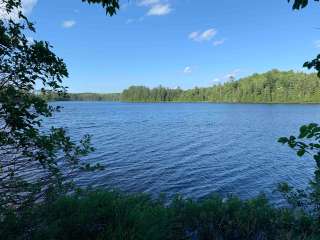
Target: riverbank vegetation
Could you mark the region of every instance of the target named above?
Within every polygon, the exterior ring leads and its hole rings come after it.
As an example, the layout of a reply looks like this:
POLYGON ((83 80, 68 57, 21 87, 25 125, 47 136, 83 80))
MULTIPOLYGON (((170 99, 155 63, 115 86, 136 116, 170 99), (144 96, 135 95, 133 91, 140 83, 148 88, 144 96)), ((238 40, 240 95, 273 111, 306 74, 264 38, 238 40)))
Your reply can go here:
POLYGON ((63 240, 74 239, 82 240, 93 239, 163 240, 192 239, 203 240, 214 239, 319 239, 320 230, 318 220, 302 211, 297 211, 287 208, 276 208, 269 204, 265 197, 261 196, 251 200, 243 201, 235 197, 224 199, 218 196, 213 196, 201 201, 184 200, 178 196, 167 206, 161 197, 155 201, 146 195, 127 195, 115 192, 99 191, 94 191, 65 196, 53 202, 43 203, 18 213, 7 211, 5 218, 1 220, 0 236, 5 240, 22 239, 31 239, 35 240, 46 239, 59 239, 63 240))

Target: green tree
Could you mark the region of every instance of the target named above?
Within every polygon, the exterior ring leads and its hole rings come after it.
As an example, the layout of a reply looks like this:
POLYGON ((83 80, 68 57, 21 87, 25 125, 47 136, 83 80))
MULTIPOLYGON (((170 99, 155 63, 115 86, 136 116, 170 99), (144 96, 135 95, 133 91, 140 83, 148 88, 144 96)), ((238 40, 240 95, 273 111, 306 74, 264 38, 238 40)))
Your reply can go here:
POLYGON ((206 88, 196 88, 187 90, 166 88, 161 86, 156 88, 150 89, 143 86, 133 86, 123 91, 120 98, 122 101, 135 102, 171 102, 175 101, 186 102, 217 102, 240 103, 313 103, 320 103, 320 80, 316 74, 307 74, 299 72, 274 70, 261 74, 256 74, 237 80, 231 79, 226 83, 206 88))
POLYGON ((74 171, 76 166, 89 170, 99 166, 92 167, 80 161, 80 157, 85 155, 94 149, 90 146, 90 136, 85 136, 78 144, 72 141, 63 128, 43 126, 42 122, 44 118, 49 117, 61 108, 51 106, 41 97, 35 93, 35 86, 42 86, 41 91, 43 95, 54 93, 63 96, 67 90, 62 84, 62 79, 69 76, 65 63, 52 52, 52 48, 48 42, 42 41, 29 42, 25 34, 29 31, 35 32, 34 26, 21 12, 21 0, 2 0, 8 15, 17 14, 19 20, 5 19, 0 19, 0 151, 1 155, 0 162, 0 208, 10 205, 17 207, 31 203, 38 198, 62 191, 69 185, 68 176, 74 171))

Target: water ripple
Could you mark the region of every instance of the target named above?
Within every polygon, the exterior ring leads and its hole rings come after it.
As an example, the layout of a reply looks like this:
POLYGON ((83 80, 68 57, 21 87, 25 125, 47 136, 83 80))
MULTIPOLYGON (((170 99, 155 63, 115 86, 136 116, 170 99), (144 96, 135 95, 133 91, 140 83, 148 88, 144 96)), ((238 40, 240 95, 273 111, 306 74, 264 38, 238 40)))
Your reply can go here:
POLYGON ((143 104, 109 103, 68 102, 62 103, 64 110, 49 120, 47 125, 65 126, 76 141, 88 133, 94 136, 92 140, 96 151, 85 159, 94 163, 99 162, 107 166, 104 171, 79 175, 76 181, 81 185, 89 185, 107 188, 119 188, 126 191, 135 192, 146 192, 156 195, 162 192, 166 193, 169 198, 180 192, 187 197, 202 198, 216 191, 222 195, 235 194, 243 198, 251 197, 263 192, 267 193, 272 200, 271 193, 279 182, 287 181, 298 187, 305 187, 312 175, 314 168, 314 163, 310 160, 297 159, 293 152, 277 143, 278 137, 296 134, 300 125, 320 120, 320 105, 269 105, 193 104, 143 104))

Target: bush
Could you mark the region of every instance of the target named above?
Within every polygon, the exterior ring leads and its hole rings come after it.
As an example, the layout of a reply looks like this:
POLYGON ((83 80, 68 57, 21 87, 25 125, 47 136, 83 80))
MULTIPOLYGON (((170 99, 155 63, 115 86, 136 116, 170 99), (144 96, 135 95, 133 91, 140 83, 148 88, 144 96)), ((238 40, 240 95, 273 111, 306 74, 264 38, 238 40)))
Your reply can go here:
POLYGON ((243 201, 235 197, 224 199, 215 195, 200 201, 185 200, 177 196, 171 203, 167 204, 161 198, 154 200, 147 195, 127 195, 116 192, 98 191, 90 192, 86 191, 63 197, 51 203, 41 203, 19 213, 7 211, 1 213, 1 223, 0 236, 4 239, 101 239, 150 239, 154 240, 173 239, 309 239, 320 239, 319 225, 316 219, 302 211, 298 212, 288 208, 276 208, 270 205, 264 195, 251 200, 243 201))

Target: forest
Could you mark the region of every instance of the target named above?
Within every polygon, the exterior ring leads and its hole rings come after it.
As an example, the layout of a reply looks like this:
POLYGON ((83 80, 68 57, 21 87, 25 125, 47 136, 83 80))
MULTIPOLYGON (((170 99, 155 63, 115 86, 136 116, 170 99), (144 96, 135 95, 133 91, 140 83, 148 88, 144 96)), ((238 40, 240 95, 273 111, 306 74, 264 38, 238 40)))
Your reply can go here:
POLYGON ((120 101, 120 94, 118 93, 70 93, 62 95, 61 95, 54 93, 46 93, 42 95, 46 100, 51 101, 107 101, 111 102, 116 101, 120 101))
POLYGON ((272 70, 262 74, 256 74, 237 80, 232 78, 224 84, 220 84, 205 88, 200 88, 196 87, 190 90, 183 90, 179 88, 173 89, 167 88, 160 86, 152 89, 142 86, 132 86, 122 92, 121 97, 121 101, 130 102, 214 102, 237 103, 320 103, 320 80, 316 74, 308 74, 300 72, 272 70))
POLYGON ((196 87, 192 89, 186 90, 179 88, 169 88, 161 86, 153 88, 149 88, 145 86, 131 86, 120 93, 69 93, 64 95, 48 92, 43 95, 46 100, 55 101, 108 101, 112 102, 116 101, 129 102, 204 102, 227 103, 320 103, 320 78, 314 73, 309 74, 301 72, 272 70, 261 74, 256 74, 236 80, 231 77, 227 82, 209 87, 196 87))

